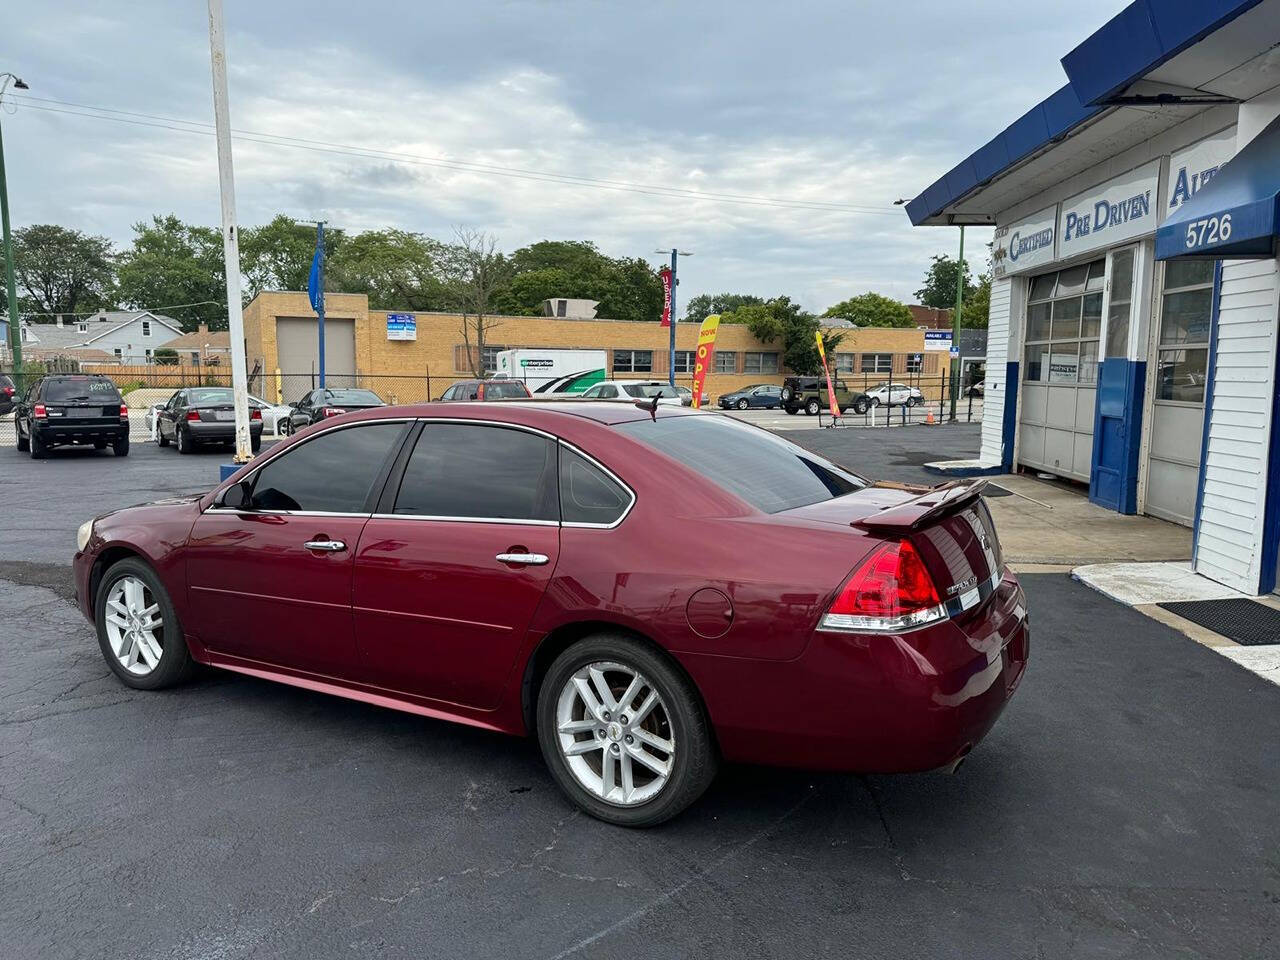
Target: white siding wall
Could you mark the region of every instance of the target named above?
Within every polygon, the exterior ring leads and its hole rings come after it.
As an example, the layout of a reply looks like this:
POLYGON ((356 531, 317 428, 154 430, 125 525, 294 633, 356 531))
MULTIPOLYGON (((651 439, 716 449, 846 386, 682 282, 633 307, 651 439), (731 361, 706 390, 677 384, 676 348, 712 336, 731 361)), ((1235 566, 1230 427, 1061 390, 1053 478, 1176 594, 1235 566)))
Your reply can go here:
POLYGON ((983 465, 998 465, 1001 461, 1002 436, 1006 390, 1006 376, 1012 317, 1012 279, 1006 278, 993 281, 991 290, 987 350, 980 460, 983 465))
POLYGON ((1276 260, 1224 261, 1219 311, 1212 409, 1206 412, 1209 422, 1204 493, 1196 555, 1196 572, 1247 593, 1257 593, 1260 573, 1261 541, 1271 420, 1270 411, 1274 387, 1277 321, 1280 311, 1276 260))

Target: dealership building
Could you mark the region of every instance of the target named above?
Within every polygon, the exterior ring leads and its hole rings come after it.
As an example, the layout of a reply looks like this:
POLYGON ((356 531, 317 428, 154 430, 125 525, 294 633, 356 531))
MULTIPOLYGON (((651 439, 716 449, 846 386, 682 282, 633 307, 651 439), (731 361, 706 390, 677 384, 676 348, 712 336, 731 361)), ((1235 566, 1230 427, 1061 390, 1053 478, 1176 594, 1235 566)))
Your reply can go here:
POLYGON ((1250 594, 1275 591, 1280 522, 1280 420, 1277 414, 1277 328, 1280 310, 1276 239, 1280 224, 1280 0, 1138 0, 1061 58, 1068 82, 971 154, 906 205, 915 225, 991 225, 995 230, 984 424, 979 466, 984 472, 1037 471, 1087 484, 1091 501, 1117 512, 1147 514, 1192 527, 1196 572, 1250 594))

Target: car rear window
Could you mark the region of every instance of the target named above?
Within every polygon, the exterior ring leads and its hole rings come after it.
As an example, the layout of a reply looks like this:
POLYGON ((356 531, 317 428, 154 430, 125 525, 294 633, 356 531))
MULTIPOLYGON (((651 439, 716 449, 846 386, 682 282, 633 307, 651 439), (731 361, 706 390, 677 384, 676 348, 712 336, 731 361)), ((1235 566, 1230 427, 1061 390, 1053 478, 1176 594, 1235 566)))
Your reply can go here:
POLYGON ((372 391, 360 389, 331 389, 326 391, 326 398, 327 402, 355 404, 382 405, 383 401, 372 391))
POLYGON ((701 474, 713 483, 764 512, 775 513, 841 496, 865 487, 867 481, 798 446, 758 428, 725 417, 711 415, 669 417, 638 420, 618 425, 618 429, 701 474))
POLYGON ((233 393, 231 389, 225 388, 202 388, 188 391, 187 405, 191 407, 203 405, 224 404, 231 404, 233 400, 233 393))
POLYGON ((84 379, 48 380, 43 389, 43 399, 47 402, 63 402, 81 399, 106 402, 120 399, 120 395, 113 382, 103 379, 84 379))
POLYGON ((654 397, 667 398, 677 398, 679 394, 676 389, 667 384, 640 384, 638 385, 628 385, 623 388, 630 396, 645 399, 654 397))
POLYGON ((505 399, 526 398, 528 394, 523 384, 518 382, 486 381, 485 386, 485 399, 505 399))

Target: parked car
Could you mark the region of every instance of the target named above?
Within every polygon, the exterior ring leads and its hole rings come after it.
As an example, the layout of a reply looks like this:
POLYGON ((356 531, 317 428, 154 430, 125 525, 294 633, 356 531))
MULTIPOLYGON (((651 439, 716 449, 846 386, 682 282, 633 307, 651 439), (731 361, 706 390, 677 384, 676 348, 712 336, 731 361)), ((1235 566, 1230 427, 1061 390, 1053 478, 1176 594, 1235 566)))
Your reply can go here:
POLYGON ((532 396, 526 385, 522 381, 502 378, 494 378, 482 380, 474 379, 456 382, 448 388, 439 399, 443 401, 489 401, 519 399, 528 399, 532 396))
POLYGON ((82 525, 73 564, 77 604, 96 627, 102 654, 120 682, 137 689, 165 688, 187 676, 196 662, 415 713, 537 738, 553 779, 584 811, 616 824, 647 826, 675 816, 707 788, 720 760, 878 773, 954 768, 991 728, 1023 676, 1029 650, 1026 597, 1004 561, 979 480, 929 487, 880 486, 781 438, 736 420, 665 407, 552 401, 473 405, 462 423, 449 403, 370 410, 337 418, 277 445, 210 492, 112 512, 82 525))
POLYGON ((293 434, 309 425, 352 411, 368 409, 385 406, 380 397, 371 390, 356 388, 318 388, 305 395, 293 408, 284 422, 285 434, 293 434))
POLYGON ((14 416, 17 450, 38 459, 44 457, 50 448, 62 445, 91 445, 100 451, 110 445, 116 456, 127 456, 129 452, 129 411, 114 383, 104 376, 78 375, 48 375, 37 380, 16 403, 14 416))
POLYGON ((867 396, 873 406, 897 406, 904 405, 909 407, 925 403, 924 393, 916 387, 896 382, 882 382, 866 391, 867 396))
POLYGON ((771 384, 758 384, 745 387, 740 390, 722 395, 718 398, 718 405, 724 409, 738 409, 743 410, 754 408, 774 409, 781 406, 781 388, 771 384))
MULTIPOLYGON (((179 389, 156 414, 156 437, 159 447, 167 447, 172 441, 180 454, 193 453, 198 446, 234 443, 236 430, 233 391, 228 387, 189 387, 179 389)), ((260 450, 263 428, 261 408, 251 407, 249 411, 251 448, 255 454, 260 450)))
MULTIPOLYGON (((272 404, 267 401, 249 394, 247 397, 250 410, 256 409, 260 411, 263 424, 263 433, 278 433, 283 430, 283 421, 293 409, 289 404, 272 404)), ((155 404, 148 409, 145 419, 146 429, 149 435, 156 435, 159 412, 165 408, 166 404, 155 404)))
POLYGON ((0 374, 0 416, 6 415, 13 410, 16 400, 15 395, 16 391, 14 382, 8 375, 0 374))
POLYGON ((599 382, 581 394, 582 399, 597 400, 621 400, 626 401, 643 400, 657 397, 659 406, 678 406, 691 405, 692 399, 691 392, 688 404, 676 388, 665 382, 648 381, 613 380, 599 382))
MULTIPOLYGON (((802 410, 808 415, 817 415, 820 411, 829 407, 826 377, 794 376, 785 378, 780 397, 783 408, 791 416, 802 410)), ((837 378, 833 384, 838 405, 843 413, 851 409, 858 415, 864 414, 871 408, 871 400, 865 393, 853 389, 847 382, 837 378)))
POLYGON ((976 381, 967 388, 966 392, 966 396, 980 398, 984 398, 984 381, 976 381))
MULTIPOLYGON (((675 389, 681 398, 683 406, 691 407, 693 397, 692 390, 688 387, 677 385, 675 389)), ((704 390, 701 395, 701 406, 707 406, 709 403, 709 396, 704 390)))

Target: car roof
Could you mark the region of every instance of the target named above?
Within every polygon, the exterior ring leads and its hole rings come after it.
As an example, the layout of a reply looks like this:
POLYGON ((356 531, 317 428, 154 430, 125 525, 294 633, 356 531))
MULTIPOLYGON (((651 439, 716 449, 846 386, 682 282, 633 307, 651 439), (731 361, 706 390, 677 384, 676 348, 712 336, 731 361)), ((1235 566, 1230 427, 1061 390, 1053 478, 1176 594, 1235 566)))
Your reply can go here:
MULTIPOLYGON (((532 400, 512 399, 499 404, 474 403, 466 404, 438 402, 380 407, 345 415, 353 421, 363 419, 384 419, 388 416, 457 419, 462 406, 468 406, 467 417, 532 426, 543 426, 550 431, 558 419, 569 417, 584 419, 607 425, 629 423, 654 416, 648 409, 641 409, 635 405, 610 401, 595 402, 588 400, 532 400)), ((675 416, 716 416, 677 406, 657 406, 656 416, 660 418, 675 416)))

